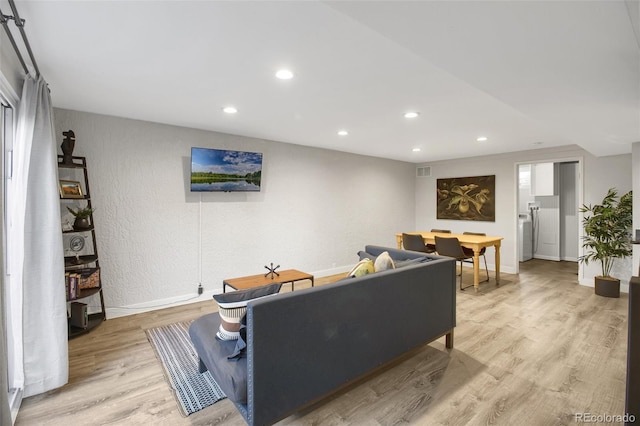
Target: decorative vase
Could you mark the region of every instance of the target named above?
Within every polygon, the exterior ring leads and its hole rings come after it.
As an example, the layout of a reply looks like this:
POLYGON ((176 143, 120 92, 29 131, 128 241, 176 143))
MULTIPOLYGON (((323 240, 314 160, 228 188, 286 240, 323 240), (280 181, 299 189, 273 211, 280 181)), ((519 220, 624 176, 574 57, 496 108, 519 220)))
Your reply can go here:
POLYGON ((595 294, 605 297, 616 298, 620 298, 620 280, 612 277, 596 276, 595 279, 595 294))
POLYGON ((75 222, 74 220, 73 228, 76 230, 82 230, 89 229, 91 226, 88 218, 83 217, 83 218, 76 217, 75 222))

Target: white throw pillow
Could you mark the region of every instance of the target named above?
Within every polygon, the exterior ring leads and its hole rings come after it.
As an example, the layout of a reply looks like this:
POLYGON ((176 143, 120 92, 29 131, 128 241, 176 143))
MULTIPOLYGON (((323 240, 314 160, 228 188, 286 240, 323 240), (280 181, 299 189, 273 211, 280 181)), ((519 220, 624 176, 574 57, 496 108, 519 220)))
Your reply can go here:
POLYGON ((388 252, 385 251, 379 255, 376 259, 374 264, 374 268, 375 272, 378 272, 390 269, 395 269, 395 265, 393 260, 388 252))

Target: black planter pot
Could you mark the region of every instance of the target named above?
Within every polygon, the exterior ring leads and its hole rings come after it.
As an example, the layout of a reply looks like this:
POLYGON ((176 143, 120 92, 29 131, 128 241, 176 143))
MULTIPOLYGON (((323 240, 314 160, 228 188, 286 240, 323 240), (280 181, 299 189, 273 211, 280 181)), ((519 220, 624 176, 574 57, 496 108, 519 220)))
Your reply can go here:
POLYGON ((616 298, 620 298, 620 280, 615 278, 610 277, 597 276, 595 279, 595 294, 605 297, 616 298))
POLYGON ((80 218, 76 217, 76 218, 73 225, 74 230, 83 230, 90 229, 90 223, 88 218, 80 218))

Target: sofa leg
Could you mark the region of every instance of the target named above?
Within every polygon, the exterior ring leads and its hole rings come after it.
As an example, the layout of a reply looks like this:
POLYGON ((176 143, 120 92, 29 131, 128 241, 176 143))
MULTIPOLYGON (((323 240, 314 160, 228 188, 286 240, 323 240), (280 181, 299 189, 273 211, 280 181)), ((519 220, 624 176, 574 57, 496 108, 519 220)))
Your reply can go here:
POLYGON ((453 348, 454 340, 454 333, 452 329, 450 332, 446 334, 445 339, 446 340, 445 342, 446 348, 451 349, 453 348))
POLYGON ((199 373, 204 373, 209 370, 208 369, 201 359, 199 357, 199 373))

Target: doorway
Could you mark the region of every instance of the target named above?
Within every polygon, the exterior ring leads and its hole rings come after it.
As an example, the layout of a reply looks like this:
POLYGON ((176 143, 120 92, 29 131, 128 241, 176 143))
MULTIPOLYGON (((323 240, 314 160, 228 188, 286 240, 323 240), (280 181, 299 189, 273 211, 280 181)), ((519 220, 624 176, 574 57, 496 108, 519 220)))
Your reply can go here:
POLYGON ((581 158, 554 161, 517 164, 518 189, 517 193, 518 235, 518 244, 519 263, 532 259, 578 262, 580 250, 580 234, 579 207, 582 201, 581 166, 581 158))

